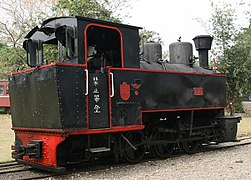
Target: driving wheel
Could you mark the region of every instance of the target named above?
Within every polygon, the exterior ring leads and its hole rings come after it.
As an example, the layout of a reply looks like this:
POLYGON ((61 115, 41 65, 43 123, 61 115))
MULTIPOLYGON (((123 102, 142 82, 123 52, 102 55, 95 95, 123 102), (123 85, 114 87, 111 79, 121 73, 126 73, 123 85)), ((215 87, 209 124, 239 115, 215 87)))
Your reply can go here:
POLYGON ((122 150, 123 156, 126 161, 131 163, 135 163, 141 160, 143 157, 145 153, 145 147, 143 143, 144 141, 144 135, 142 132, 138 131, 130 131, 126 133, 121 135, 122 139, 122 150))
POLYGON ((188 154, 191 154, 196 152, 199 145, 199 142, 197 141, 188 141, 184 142, 181 142, 179 145, 182 151, 188 154))
MULTIPOLYGON (((175 144, 173 143, 166 143, 162 142, 164 143, 158 144, 153 145, 152 150, 153 148, 153 153, 159 157, 164 158, 171 157, 169 156, 173 153, 175 144)), ((173 138, 172 139, 172 134, 164 132, 155 132, 153 135, 153 141, 164 140, 172 140, 173 138)))

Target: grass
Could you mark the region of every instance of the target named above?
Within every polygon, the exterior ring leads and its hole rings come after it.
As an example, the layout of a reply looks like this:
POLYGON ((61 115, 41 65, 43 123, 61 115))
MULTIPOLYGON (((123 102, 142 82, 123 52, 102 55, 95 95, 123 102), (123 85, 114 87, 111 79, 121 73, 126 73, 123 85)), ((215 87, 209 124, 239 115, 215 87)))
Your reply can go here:
POLYGON ((11 145, 14 144, 14 133, 11 129, 11 117, 10 115, 0 114, 0 162, 4 162, 14 160, 11 157, 11 145))
MULTIPOLYGON (((11 129, 11 116, 9 115, 0 114, 0 162, 5 162, 14 160, 11 157, 11 145, 14 144, 14 133, 11 129)), ((251 136, 251 117, 247 118, 243 118, 238 126, 238 131, 237 135, 238 137, 251 136)))
POLYGON ((241 122, 238 124, 238 130, 237 135, 238 137, 251 136, 251 117, 245 117, 247 118, 242 118, 241 122))

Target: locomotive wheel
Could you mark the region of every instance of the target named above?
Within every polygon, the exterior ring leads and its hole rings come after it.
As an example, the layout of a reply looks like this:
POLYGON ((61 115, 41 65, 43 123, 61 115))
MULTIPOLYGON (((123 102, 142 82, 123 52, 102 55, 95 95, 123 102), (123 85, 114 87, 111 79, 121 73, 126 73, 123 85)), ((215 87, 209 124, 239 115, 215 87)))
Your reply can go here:
POLYGON ((181 142, 179 145, 181 150, 186 153, 188 154, 192 154, 196 152, 199 145, 199 142, 197 141, 187 141, 185 142, 181 142))
MULTIPOLYGON (((174 150, 174 148, 175 144, 173 143, 166 143, 164 144, 159 144, 153 145, 152 150, 153 148, 153 153, 157 155, 158 157, 162 158, 166 158, 170 157, 174 150)), ((172 140, 172 135, 164 132, 165 133, 161 132, 163 133, 159 132, 157 132, 153 134, 153 139, 152 139, 153 141, 162 140, 172 140)))
POLYGON ((132 132, 134 131, 130 131, 126 133, 122 139, 122 148, 123 156, 126 161, 130 163, 135 163, 141 160, 143 157, 145 153, 145 147, 143 143, 144 139, 144 135, 142 132, 138 131, 132 132))

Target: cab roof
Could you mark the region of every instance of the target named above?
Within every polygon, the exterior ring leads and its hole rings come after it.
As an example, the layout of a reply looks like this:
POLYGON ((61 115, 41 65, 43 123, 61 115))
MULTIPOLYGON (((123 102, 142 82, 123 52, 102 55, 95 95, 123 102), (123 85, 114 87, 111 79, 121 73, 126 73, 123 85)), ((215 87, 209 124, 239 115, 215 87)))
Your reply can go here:
POLYGON ((30 32, 24 37, 28 39, 37 31, 43 31, 43 29, 49 29, 49 28, 53 29, 59 26, 59 24, 71 25, 75 24, 77 27, 77 21, 83 21, 87 22, 94 23, 111 26, 118 27, 133 29, 142 29, 141 27, 133 26, 120 23, 111 22, 97 19, 90 18, 78 16, 70 16, 68 17, 56 17, 48 19, 42 22, 41 26, 39 27, 37 26, 30 31, 30 32))

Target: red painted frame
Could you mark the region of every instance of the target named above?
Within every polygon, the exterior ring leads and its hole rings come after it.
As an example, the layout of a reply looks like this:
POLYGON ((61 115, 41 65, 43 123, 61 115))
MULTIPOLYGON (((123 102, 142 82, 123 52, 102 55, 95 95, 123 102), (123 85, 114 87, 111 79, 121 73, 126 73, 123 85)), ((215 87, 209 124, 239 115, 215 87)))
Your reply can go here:
POLYGON ((48 134, 46 135, 52 134, 59 135, 63 137, 67 137, 70 135, 92 134, 111 133, 121 132, 125 131, 134 130, 139 130, 144 129, 144 125, 131 125, 127 126, 116 126, 109 129, 91 129, 87 128, 69 129, 54 129, 36 128, 22 128, 16 127, 11 129, 18 133, 19 132, 41 134, 39 135, 48 134))
POLYGON ((40 159, 31 158, 27 156, 25 156, 24 155, 23 160, 28 162, 31 163, 38 164, 43 166, 47 166, 55 168, 58 168, 57 158, 57 154, 56 150, 58 145, 65 140, 65 136, 62 136, 62 134, 58 134, 48 133, 45 134, 33 133, 22 131, 15 131, 16 136, 20 139, 21 139, 23 144, 21 145, 26 145, 28 144, 30 140, 41 140, 43 141, 42 150, 42 158, 40 159))

